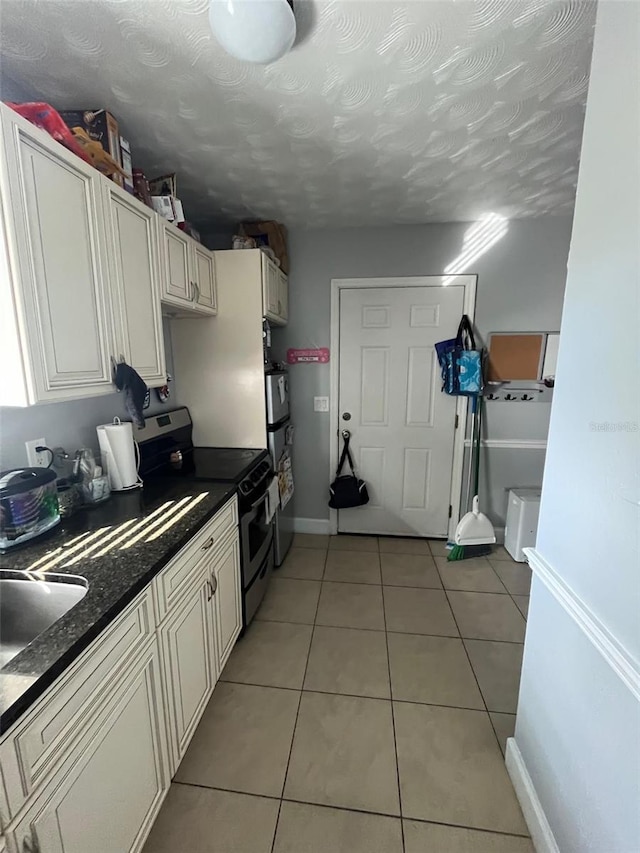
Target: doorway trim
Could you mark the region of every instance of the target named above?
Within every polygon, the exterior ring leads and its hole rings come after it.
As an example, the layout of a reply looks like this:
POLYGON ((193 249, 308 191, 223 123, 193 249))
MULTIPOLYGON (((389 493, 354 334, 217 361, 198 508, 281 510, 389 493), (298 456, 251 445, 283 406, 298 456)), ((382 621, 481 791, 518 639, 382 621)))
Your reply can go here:
MULTIPOLYGON (((344 289, 410 287, 445 287, 449 285, 460 286, 464 288, 463 312, 473 321, 475 316, 477 275, 462 274, 453 276, 440 275, 378 278, 348 278, 331 280, 330 379, 329 415, 330 419, 330 463, 329 482, 333 481, 338 461, 338 444, 335 440, 340 430, 338 401, 339 381, 340 307, 340 291, 344 289), (446 277, 448 284, 442 284, 446 277)), ((448 539, 452 540, 460 515, 464 453, 467 419, 467 397, 458 397, 456 408, 458 423, 454 443, 451 484, 449 499, 452 510, 448 528, 448 539)), ((338 533, 338 510, 329 508, 329 528, 332 536, 338 533)))

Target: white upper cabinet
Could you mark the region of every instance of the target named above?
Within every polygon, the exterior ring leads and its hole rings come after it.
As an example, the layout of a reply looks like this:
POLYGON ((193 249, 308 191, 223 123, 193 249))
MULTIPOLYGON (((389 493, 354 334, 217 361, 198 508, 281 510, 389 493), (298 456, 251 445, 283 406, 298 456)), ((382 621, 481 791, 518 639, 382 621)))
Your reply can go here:
POLYGON ((194 281, 196 289, 196 300, 200 310, 206 309, 210 309, 210 313, 216 313, 217 307, 216 287, 214 257, 212 253, 196 243, 193 247, 194 259, 194 281))
POLYGON ((263 304, 263 314, 272 323, 276 325, 286 325, 288 318, 288 281, 287 277, 266 254, 262 252, 261 257, 263 304))
POLYGON ((267 320, 277 326, 286 326, 289 318, 289 280, 280 268, 276 266, 270 258, 262 251, 262 307, 267 320))
POLYGON ((190 249, 188 236, 159 216, 158 223, 165 267, 163 279, 163 288, 162 299, 166 302, 179 305, 192 304, 194 295, 190 278, 189 259, 190 249))
POLYGON ((165 384, 166 370, 160 300, 158 236, 155 221, 155 213, 110 181, 104 181, 104 192, 108 225, 108 237, 111 243, 110 263, 115 333, 118 357, 122 354, 126 360, 150 386, 165 384))
POLYGON ((263 301, 263 308, 264 316, 273 321, 277 321, 278 317, 279 283, 279 270, 270 260, 266 254, 261 253, 262 279, 263 301))
POLYGON ((282 270, 278 270, 278 315, 283 324, 288 323, 288 277, 282 270))
POLYGON ((21 405, 111 393, 111 357, 114 351, 101 198, 101 176, 96 170, 2 104, 0 108, 3 146, 0 169, 4 238, 1 250, 7 274, 0 283, 2 315, 0 354, 6 366, 6 354, 20 355, 15 374, 5 388, 0 386, 0 404, 21 405))
POLYGON ((159 216, 158 223, 164 268, 162 279, 163 284, 161 296, 163 303, 170 309, 166 312, 175 316, 193 316, 197 314, 215 314, 217 310, 215 272, 213 254, 182 231, 159 216), (175 312, 174 307, 183 310, 175 312))

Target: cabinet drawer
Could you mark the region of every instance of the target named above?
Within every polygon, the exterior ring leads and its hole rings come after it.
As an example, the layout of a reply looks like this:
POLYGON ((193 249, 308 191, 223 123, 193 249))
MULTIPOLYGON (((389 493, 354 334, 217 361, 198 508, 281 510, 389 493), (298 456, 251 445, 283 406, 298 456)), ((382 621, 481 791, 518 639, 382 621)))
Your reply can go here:
POLYGON ((213 557, 231 530, 238 526, 237 500, 235 495, 185 547, 157 577, 154 582, 159 619, 161 621, 171 608, 182 596, 185 587, 193 578, 195 572, 199 571, 199 565, 205 554, 213 557))
POLYGON ((120 675, 132 658, 156 630, 151 591, 147 590, 89 647, 76 664, 42 698, 28 714, 26 719, 11 731, 0 746, 0 762, 3 766, 9 810, 13 816, 51 769, 58 766, 100 709, 104 699, 104 692, 120 675))

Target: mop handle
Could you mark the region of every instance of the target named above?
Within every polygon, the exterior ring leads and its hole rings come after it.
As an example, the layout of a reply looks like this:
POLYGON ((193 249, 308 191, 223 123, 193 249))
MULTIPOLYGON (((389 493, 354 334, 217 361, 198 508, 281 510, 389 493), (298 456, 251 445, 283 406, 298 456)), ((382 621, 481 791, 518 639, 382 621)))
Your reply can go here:
POLYGON ((474 485, 473 494, 474 496, 478 496, 479 482, 480 458, 481 448, 481 435, 483 411, 483 402, 481 394, 474 397, 474 404, 477 409, 477 431, 475 453, 474 485))

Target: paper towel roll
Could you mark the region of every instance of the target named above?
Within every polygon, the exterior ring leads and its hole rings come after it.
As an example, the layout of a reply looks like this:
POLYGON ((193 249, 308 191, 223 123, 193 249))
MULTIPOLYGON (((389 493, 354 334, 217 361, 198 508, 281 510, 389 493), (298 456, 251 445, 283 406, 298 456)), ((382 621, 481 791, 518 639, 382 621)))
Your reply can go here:
POLYGON ((131 488, 137 485, 139 481, 137 468, 135 448, 131 423, 114 419, 114 423, 96 426, 100 449, 106 468, 111 490, 116 491, 131 488))

